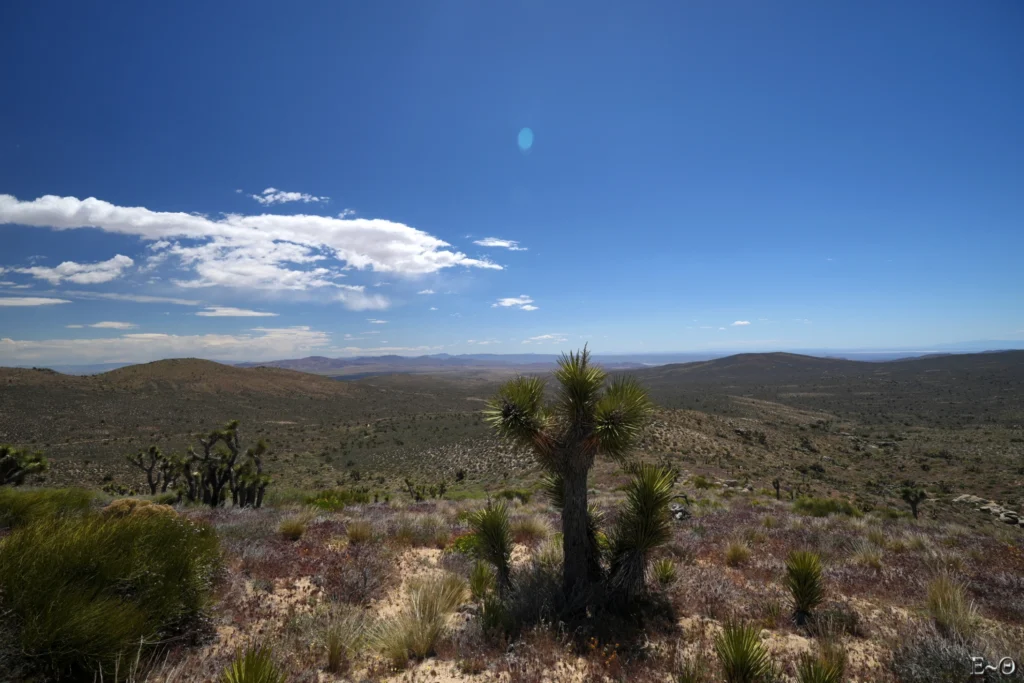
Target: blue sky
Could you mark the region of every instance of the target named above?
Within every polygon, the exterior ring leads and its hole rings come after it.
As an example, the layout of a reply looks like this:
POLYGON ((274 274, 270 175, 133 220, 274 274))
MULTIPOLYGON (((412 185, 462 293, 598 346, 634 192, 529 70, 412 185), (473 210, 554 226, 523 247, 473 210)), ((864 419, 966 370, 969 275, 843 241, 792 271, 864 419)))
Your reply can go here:
POLYGON ((1018 2, 508 2, 409 2, 386 3, 3 3, 0 15, 0 294, 0 364, 138 361, 177 356, 248 360, 315 355, 560 351, 588 341, 598 353, 706 350, 921 347, 977 339, 1024 340, 1024 5, 1018 2))

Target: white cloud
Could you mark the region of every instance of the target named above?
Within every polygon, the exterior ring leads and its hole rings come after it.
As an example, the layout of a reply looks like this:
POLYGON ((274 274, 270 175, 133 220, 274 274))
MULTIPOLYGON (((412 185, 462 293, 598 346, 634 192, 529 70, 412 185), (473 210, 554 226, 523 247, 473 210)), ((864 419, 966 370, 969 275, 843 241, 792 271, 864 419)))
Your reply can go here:
POLYGON ((133 235, 158 244, 165 241, 171 245, 157 252, 175 258, 186 273, 174 282, 185 287, 225 286, 250 289, 303 290, 337 286, 334 280, 344 275, 341 270, 354 269, 411 276, 427 274, 458 266, 501 270, 501 266, 487 260, 473 259, 460 252, 449 249, 450 244, 416 228, 383 219, 341 218, 311 215, 225 215, 219 219, 180 212, 160 212, 141 207, 122 207, 94 198, 83 199, 48 195, 31 201, 21 201, 10 195, 0 195, 0 224, 6 223, 63 230, 92 227, 116 234, 133 235))
POLYGON ((524 247, 520 247, 518 241, 501 239, 501 238, 488 237, 480 240, 475 240, 473 243, 480 246, 498 248, 504 248, 513 251, 524 251, 528 249, 524 247))
POLYGON ((253 194, 249 196, 261 204, 266 205, 270 205, 293 202, 312 203, 325 202, 329 200, 329 197, 319 197, 307 193, 282 191, 272 187, 268 187, 261 194, 253 194))
POLYGON ((805 319, 797 318, 799 319, 794 319, 795 322, 806 324, 811 324, 811 322, 809 319, 805 319))
POLYGON ((368 347, 333 347, 323 350, 327 353, 333 353, 355 355, 362 355, 370 353, 379 353, 394 354, 397 352, 420 352, 435 351, 444 348, 443 345, 433 346, 425 346, 403 347, 394 346, 368 347))
POLYGON ((106 261, 88 264, 66 261, 53 268, 38 266, 11 269, 15 272, 31 275, 36 278, 46 280, 51 284, 56 285, 65 280, 78 284, 95 284, 108 282, 121 276, 126 269, 135 263, 132 258, 119 254, 106 261))
POLYGON ((518 297, 514 297, 500 298, 497 302, 492 304, 492 307, 517 307, 523 310, 529 311, 538 310, 538 307, 532 305, 534 300, 526 295, 521 295, 518 297))
POLYGON ((436 311, 439 309, 436 307, 430 307, 429 310, 432 311, 436 311))
POLYGON ((107 321, 100 322, 88 325, 88 327, 102 329, 115 329, 120 330, 133 329, 139 326, 135 324, 125 322, 107 321))
POLYGON ((326 333, 301 326, 285 328, 255 328, 244 334, 234 335, 178 335, 158 333, 131 333, 111 338, 89 339, 17 340, 9 338, 0 338, 0 364, 32 362, 59 363, 94 362, 142 362, 164 358, 196 357, 217 360, 266 360, 307 355, 330 344, 326 333))
POLYGON ((347 207, 337 214, 337 217, 342 219, 350 217, 356 215, 356 211, 347 207))
POLYGON ((252 310, 230 307, 216 306, 212 306, 196 313, 195 315, 205 317, 274 317, 279 315, 277 313, 267 312, 261 312, 252 310))
POLYGON ((84 325, 80 324, 69 324, 65 326, 65 327, 69 329, 79 329, 84 328, 84 325))
POLYGON ((731 324, 731 326, 747 326, 751 324, 749 321, 742 320, 738 320, 731 324))
POLYGON ((37 297, 0 297, 0 306, 35 306, 59 304, 72 303, 64 299, 37 297))
POLYGON ((385 324, 389 321, 378 319, 373 319, 371 318, 366 320, 372 324, 385 324))
POLYGON ((528 339, 522 341, 523 344, 540 343, 564 343, 568 341, 567 336, 562 333, 551 333, 528 338, 528 339))
POLYGON ((418 292, 417 293, 417 294, 422 295, 430 295, 435 294, 435 291, 431 289, 425 289, 418 292))
POLYGON ((727 328, 723 327, 719 327, 718 329, 721 331, 723 331, 727 328))
POLYGON ((99 292, 76 291, 75 290, 61 292, 63 295, 75 298, 92 299, 99 299, 140 303, 162 303, 189 306, 197 306, 202 305, 202 301, 168 297, 99 292))
POLYGON ((344 306, 350 310, 358 311, 369 310, 382 310, 386 309, 390 306, 390 302, 385 296, 377 294, 369 294, 365 293, 365 287, 361 285, 337 285, 341 290, 337 296, 337 299, 342 302, 344 306))
POLYGON ((374 287, 378 287, 387 286, 391 284, 390 282, 380 282, 373 284, 374 287))

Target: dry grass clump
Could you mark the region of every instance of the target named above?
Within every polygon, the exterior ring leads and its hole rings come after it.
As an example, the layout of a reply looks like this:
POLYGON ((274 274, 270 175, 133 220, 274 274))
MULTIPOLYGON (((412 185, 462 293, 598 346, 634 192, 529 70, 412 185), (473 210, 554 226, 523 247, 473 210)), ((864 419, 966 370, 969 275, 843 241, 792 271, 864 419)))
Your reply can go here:
POLYGON ((361 610, 356 609, 345 611, 331 618, 323 632, 323 642, 327 657, 326 671, 339 674, 347 673, 355 656, 365 642, 369 623, 366 613, 361 610))
POLYGON ((727 546, 725 553, 725 561, 728 566, 736 568, 743 565, 749 560, 751 552, 750 548, 745 542, 738 540, 732 540, 727 546))
POLYGON ((847 657, 841 646, 834 642, 825 642, 816 654, 804 653, 801 657, 797 669, 799 683, 843 683, 847 657))
POLYGON ((366 543, 372 540, 374 536, 374 527, 369 521, 363 520, 353 520, 346 525, 346 533, 349 543, 354 544, 366 543))
POLYGON ((668 587, 675 583, 677 576, 677 571, 675 563, 670 558, 662 558, 653 562, 651 566, 651 572, 655 582, 663 589, 668 587))
POLYGON ((515 542, 530 545, 534 545, 547 538, 550 533, 550 529, 546 521, 538 516, 531 515, 529 516, 522 516, 514 518, 511 523, 511 532, 515 542))
POLYGON ((278 531, 281 536, 290 541, 297 541, 301 539, 306 530, 310 517, 302 515, 303 516, 293 516, 282 519, 278 526, 278 531))
POLYGON ((855 564, 871 569, 877 572, 882 571, 882 553, 878 548, 868 544, 865 544, 858 550, 854 554, 852 558, 855 564))
POLYGON ((376 647, 395 669, 404 669, 410 657, 422 659, 434 653, 437 644, 447 630, 449 615, 467 599, 468 591, 466 583, 461 578, 451 574, 411 584, 409 591, 409 600, 404 610, 394 617, 385 619, 378 623, 372 633, 371 638, 376 647))
POLYGON ((977 609, 967 597, 963 585, 947 574, 941 574, 928 585, 927 608, 939 631, 949 636, 968 639, 974 634, 978 621, 977 609))

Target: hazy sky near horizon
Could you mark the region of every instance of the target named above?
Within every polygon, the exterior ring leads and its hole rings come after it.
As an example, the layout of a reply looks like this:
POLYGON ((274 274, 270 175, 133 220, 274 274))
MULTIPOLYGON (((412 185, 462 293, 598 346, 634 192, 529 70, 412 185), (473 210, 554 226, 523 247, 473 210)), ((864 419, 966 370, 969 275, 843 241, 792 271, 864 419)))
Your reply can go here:
POLYGON ((183 356, 246 361, 317 355, 558 352, 589 342, 596 352, 921 347, 978 339, 1024 340, 1024 5, 1016 0, 888 2, 492 2, 130 3, 12 1, 0 10, 0 349, 0 364, 121 362, 183 356))

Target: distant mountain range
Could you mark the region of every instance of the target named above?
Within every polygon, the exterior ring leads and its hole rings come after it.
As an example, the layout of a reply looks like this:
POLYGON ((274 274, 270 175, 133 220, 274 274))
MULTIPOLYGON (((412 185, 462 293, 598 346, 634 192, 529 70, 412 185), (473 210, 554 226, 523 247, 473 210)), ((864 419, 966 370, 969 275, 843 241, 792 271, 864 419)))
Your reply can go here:
MULTIPOLYGON (((228 362, 239 367, 274 367, 332 376, 357 377, 397 373, 424 373, 490 369, 498 370, 541 371, 554 366, 561 354, 454 354, 441 353, 421 356, 388 355, 335 358, 320 356, 259 362, 228 362)), ((917 347, 886 349, 793 349, 784 351, 813 357, 868 361, 883 361, 941 355, 1024 349, 1024 340, 987 340, 917 347)), ((738 349, 699 352, 596 354, 593 359, 609 370, 619 370, 712 360, 744 353, 738 349)), ((106 363, 75 365, 52 365, 47 367, 65 374, 80 375, 96 374, 127 366, 132 363, 106 363)))

